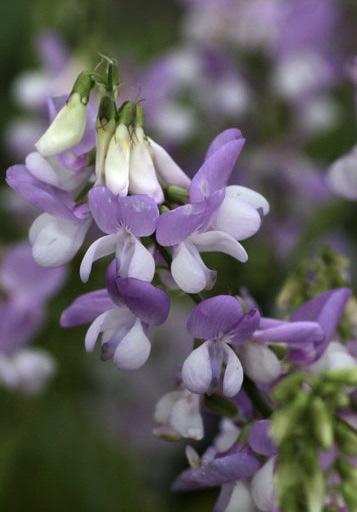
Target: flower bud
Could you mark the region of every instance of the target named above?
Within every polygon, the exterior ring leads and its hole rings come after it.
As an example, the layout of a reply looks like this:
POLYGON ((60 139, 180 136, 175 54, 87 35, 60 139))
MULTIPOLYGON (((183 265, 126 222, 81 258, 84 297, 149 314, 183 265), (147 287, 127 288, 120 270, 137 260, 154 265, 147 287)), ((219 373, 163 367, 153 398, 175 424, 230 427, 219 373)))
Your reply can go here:
POLYGON ((312 423, 314 434, 321 447, 325 449, 331 449, 333 442, 333 430, 332 419, 328 409, 326 405, 320 397, 316 397, 312 399, 311 405, 312 423))
POLYGON ((45 157, 53 156, 63 152, 78 144, 81 140, 85 131, 86 121, 86 106, 88 102, 90 91, 93 86, 92 78, 86 73, 81 73, 78 77, 66 104, 58 113, 47 130, 38 141, 35 145, 36 149, 45 157))
POLYGON ((335 435, 338 446, 340 450, 344 453, 349 456, 357 456, 357 433, 350 427, 342 421, 338 420, 335 425, 335 435))
POLYGON ((116 108, 115 103, 109 96, 105 96, 101 99, 96 124, 96 155, 95 170, 98 184, 104 184, 104 166, 108 148, 116 127, 116 108))

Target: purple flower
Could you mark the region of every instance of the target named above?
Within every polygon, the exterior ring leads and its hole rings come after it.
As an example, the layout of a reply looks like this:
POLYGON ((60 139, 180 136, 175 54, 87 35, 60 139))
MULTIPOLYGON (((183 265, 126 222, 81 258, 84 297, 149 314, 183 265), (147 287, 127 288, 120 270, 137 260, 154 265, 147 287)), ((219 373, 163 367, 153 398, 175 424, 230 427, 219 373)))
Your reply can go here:
POLYGON ((192 392, 201 394, 212 391, 222 384, 223 393, 227 396, 234 396, 239 392, 243 379, 243 371, 240 361, 232 347, 237 346, 251 336, 258 325, 260 316, 255 309, 246 314, 238 300, 230 296, 222 295, 205 300, 194 308, 188 320, 187 325, 188 330, 194 338, 205 339, 204 343, 192 351, 184 363, 182 369, 182 378, 184 386, 192 392))
POLYGON ((132 278, 110 277, 110 296, 107 290, 100 290, 82 295, 75 300, 63 313, 61 319, 61 326, 68 327, 92 322, 86 334, 85 345, 87 351, 93 351, 99 336, 101 337, 101 356, 103 360, 113 359, 114 364, 120 369, 135 369, 141 367, 149 357, 151 346, 146 334, 149 326, 162 324, 166 319, 169 311, 169 298, 164 292, 147 282, 132 278))
POLYGON ((245 373, 257 383, 268 384, 276 380, 283 372, 280 361, 268 345, 281 344, 287 347, 289 360, 294 364, 301 366, 305 366, 319 360, 333 338, 351 292, 346 287, 327 291, 300 306, 291 316, 289 321, 284 321, 268 318, 261 318, 259 327, 248 341, 238 348, 238 354, 241 360, 245 373))
POLYGON ((20 243, 8 249, 1 263, 0 272, 0 286, 5 298, 0 305, 0 351, 7 354, 14 353, 37 332, 44 319, 44 303, 58 291, 63 284, 66 275, 65 268, 51 269, 43 269, 34 262, 31 252, 31 247, 25 243, 20 243))
POLYGON ((64 265, 72 259, 81 246, 91 223, 91 218, 86 205, 77 206, 69 193, 62 189, 40 180, 33 176, 24 165, 14 165, 7 170, 6 180, 9 186, 14 189, 17 193, 32 205, 46 212, 42 214, 35 220, 30 229, 29 236, 30 242, 33 248, 33 257, 39 265, 47 267, 55 267, 64 265))
POLYGON ((115 253, 119 272, 122 277, 132 277, 146 281, 152 281, 155 271, 155 262, 153 256, 140 241, 138 237, 151 235, 155 230, 159 213, 156 203, 149 196, 141 195, 123 197, 115 196, 108 188, 101 186, 96 186, 89 192, 89 207, 94 219, 98 226, 106 235, 96 240, 88 249, 81 264, 80 273, 82 281, 87 282, 90 274, 93 262, 102 257, 115 253))
POLYGON ((266 214, 270 208, 267 202, 260 194, 239 185, 225 188, 244 143, 240 130, 231 129, 223 132, 214 139, 208 150, 205 161, 194 177, 190 187, 190 203, 163 214, 159 218, 156 235, 158 242, 164 246, 173 246, 173 259, 171 267, 172 276, 180 288, 189 293, 197 293, 214 285, 216 273, 207 268, 201 259, 200 252, 219 251, 230 255, 243 262, 249 257, 239 241, 251 236, 260 228, 261 220, 259 212, 266 214))

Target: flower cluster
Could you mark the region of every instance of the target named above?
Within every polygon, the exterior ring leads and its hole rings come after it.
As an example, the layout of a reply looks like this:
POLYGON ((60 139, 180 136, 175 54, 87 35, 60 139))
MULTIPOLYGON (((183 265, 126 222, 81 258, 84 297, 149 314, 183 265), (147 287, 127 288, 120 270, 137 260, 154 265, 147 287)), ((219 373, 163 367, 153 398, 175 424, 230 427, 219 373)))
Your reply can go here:
POLYGON ((2 298, 0 305, 1 328, 0 333, 0 380, 2 384, 10 389, 18 390, 27 393, 34 393, 40 390, 55 370, 55 364, 51 356, 43 350, 25 347, 28 343, 37 333, 45 318, 45 304, 62 286, 66 275, 65 268, 47 269, 41 267, 33 261, 30 246, 26 243, 19 243, 8 248, 5 254, 3 254, 0 269, 0 283, 2 298), (33 292, 34 286, 36 290, 35 296, 33 292))
MULTIPOLYGON (((248 294, 203 296, 204 291, 214 289, 218 271, 208 267, 200 254, 207 252, 221 252, 244 264, 249 257, 241 242, 256 234, 269 210, 269 203, 261 194, 244 186, 228 184, 245 142, 241 130, 228 128, 213 139, 197 172, 190 178, 161 146, 146 135, 141 102, 117 101, 118 81, 117 71, 112 61, 107 61, 105 72, 81 72, 67 98, 54 98, 49 103, 51 124, 36 144, 36 151, 28 155, 24 164, 9 167, 6 182, 22 197, 42 212, 32 225, 29 234, 34 260, 43 267, 60 267, 69 262, 90 238, 78 272, 83 283, 89 282, 94 262, 109 256, 111 260, 103 277, 104 288, 81 295, 62 313, 61 323, 64 328, 90 323, 85 338, 85 349, 92 352, 99 341, 102 361, 112 360, 118 369, 134 370, 145 364, 151 352, 150 328, 165 323, 170 309, 169 293, 187 294, 195 303, 185 325, 193 340, 193 349, 179 368, 176 388, 160 399, 155 410, 156 434, 167 439, 189 438, 200 441, 205 435, 204 411, 226 417, 221 423, 221 433, 201 458, 191 446, 186 452, 191 468, 180 475, 173 487, 178 491, 221 486, 216 512, 230 512, 240 507, 253 511, 274 512, 287 503, 290 486, 298 487, 296 467, 301 470, 302 462, 294 466, 294 480, 281 479, 276 490, 275 475, 281 475, 286 459, 286 442, 295 420, 303 420, 318 403, 327 395, 338 416, 341 403, 346 417, 351 414, 352 393, 349 384, 355 381, 356 360, 353 346, 343 344, 338 328, 351 294, 347 286, 326 286, 323 291, 300 302, 288 318, 267 318, 248 294), (338 372, 343 367, 352 371, 341 379, 338 372), (288 408, 288 426, 282 421, 284 407, 288 408), (336 389, 326 384, 340 378, 336 389), (303 378, 294 389, 295 378, 302 373, 303 378), (276 392, 287 383, 288 393, 276 392), (291 394, 294 398, 293 405, 286 404, 291 394)), ((348 437, 348 421, 337 419, 330 427, 341 433, 326 444, 321 433, 314 431, 318 446, 342 453, 340 458, 350 469, 351 461, 345 459, 343 445, 348 437)), ((310 483, 303 486, 301 510, 321 511, 321 503, 311 502, 310 483)), ((321 478, 315 449, 312 454, 313 465, 312 480, 321 478)), ((306 430, 298 423, 298 433, 303 443, 311 434, 309 421, 306 430)), ((342 495, 346 503, 354 503, 348 489, 342 495)))

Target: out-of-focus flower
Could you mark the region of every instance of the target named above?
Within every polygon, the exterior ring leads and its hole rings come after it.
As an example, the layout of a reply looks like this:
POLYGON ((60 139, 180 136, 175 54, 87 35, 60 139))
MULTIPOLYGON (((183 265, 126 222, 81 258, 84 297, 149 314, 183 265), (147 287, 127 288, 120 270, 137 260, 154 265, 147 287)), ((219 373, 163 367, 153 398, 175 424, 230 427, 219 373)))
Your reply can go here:
POLYGON ((154 430, 154 434, 164 439, 177 440, 181 438, 190 438, 196 440, 201 440, 204 435, 204 431, 203 420, 200 411, 200 396, 187 390, 178 390, 167 393, 158 402, 155 409, 154 418, 157 425, 154 430))
POLYGON ((37 333, 45 318, 45 304, 63 285, 66 274, 65 268, 51 269, 45 269, 37 265, 32 258, 31 247, 25 243, 20 243, 9 248, 2 259, 0 270, 0 287, 4 297, 0 304, 0 381, 7 387, 28 393, 34 393, 40 390, 55 370, 55 364, 51 357, 45 351, 26 348, 22 348, 37 333))
POLYGON ((357 146, 348 153, 340 158, 330 166, 327 177, 329 186, 334 193, 349 200, 357 200, 357 146))

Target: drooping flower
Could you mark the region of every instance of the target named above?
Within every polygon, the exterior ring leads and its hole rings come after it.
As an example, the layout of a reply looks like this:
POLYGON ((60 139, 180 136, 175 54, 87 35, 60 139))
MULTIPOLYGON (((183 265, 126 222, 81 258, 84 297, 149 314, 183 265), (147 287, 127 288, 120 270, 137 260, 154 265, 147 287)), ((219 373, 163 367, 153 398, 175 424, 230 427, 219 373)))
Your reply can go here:
POLYGON ((90 352, 94 350, 98 337, 101 337, 101 357, 103 361, 111 359, 118 368, 125 369, 136 369, 142 366, 148 358, 151 350, 151 345, 147 335, 148 327, 161 324, 166 320, 169 310, 169 298, 164 292, 147 282, 132 278, 113 277, 118 273, 110 271, 110 276, 108 285, 110 293, 105 289, 85 294, 77 298, 63 313, 61 319, 61 326, 69 327, 92 322, 86 334, 85 343, 86 350, 90 352))
POLYGON ((193 179, 190 188, 190 203, 162 214, 158 222, 156 237, 160 245, 173 247, 173 259, 171 267, 172 276, 180 288, 188 293, 196 293, 213 286, 216 276, 215 272, 207 268, 201 258, 200 252, 219 251, 227 254, 243 262, 247 261, 247 253, 238 240, 243 240, 253 235, 260 227, 262 215, 268 213, 269 205, 263 196, 245 187, 237 186, 225 187, 244 144, 244 140, 239 130, 231 129, 223 132, 215 138, 209 147, 205 161, 193 179))
POLYGON ((122 277, 132 277, 146 281, 152 281, 155 271, 155 262, 153 256, 137 237, 150 236, 155 230, 159 212, 155 202, 149 196, 141 195, 122 197, 116 196, 107 188, 103 186, 96 186, 90 192, 88 198, 90 210, 97 225, 106 235, 96 240, 88 249, 83 259, 80 270, 81 279, 86 283, 90 274, 93 262, 102 257, 115 253, 118 264, 118 271, 122 277))
POLYGON ((188 320, 187 325, 188 330, 193 337, 205 340, 198 348, 194 349, 185 361, 182 368, 182 378, 184 386, 192 392, 201 394, 210 393, 215 389, 222 386, 223 393, 227 396, 235 396, 239 391, 243 381, 243 370, 239 359, 234 350, 236 346, 240 344, 251 336, 259 324, 259 313, 255 310, 245 313, 239 301, 231 296, 221 295, 205 300, 194 308, 188 320))

